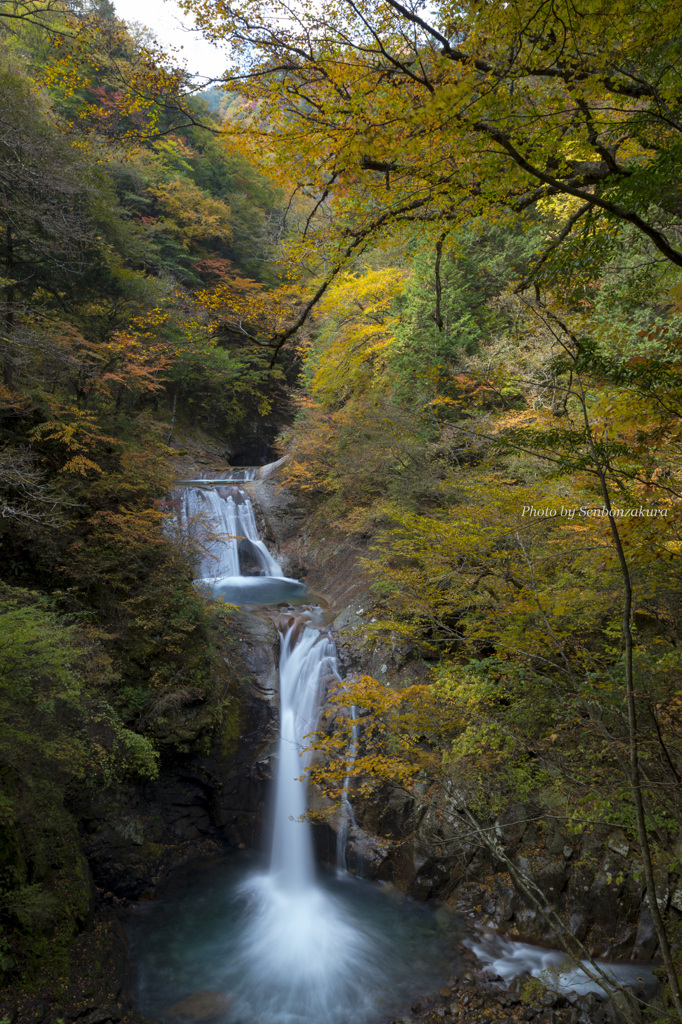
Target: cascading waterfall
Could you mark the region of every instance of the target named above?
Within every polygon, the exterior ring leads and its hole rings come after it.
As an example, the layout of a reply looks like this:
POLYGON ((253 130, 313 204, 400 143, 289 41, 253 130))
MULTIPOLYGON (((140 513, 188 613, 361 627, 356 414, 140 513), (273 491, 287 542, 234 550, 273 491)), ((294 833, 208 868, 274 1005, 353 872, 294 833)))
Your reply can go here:
POLYGON ((302 775, 310 759, 304 752, 305 738, 316 726, 321 687, 331 679, 338 679, 335 646, 328 636, 295 621, 281 635, 280 676, 280 735, 270 867, 268 873, 250 878, 242 887, 251 899, 252 914, 244 936, 242 962, 247 974, 255 968, 259 976, 259 1010, 263 1019, 279 1024, 342 1024, 354 1015, 363 1020, 372 1003, 372 984, 381 972, 380 944, 366 927, 362 928, 343 905, 317 884, 310 824, 306 820, 306 784, 302 775))
POLYGON ((234 487, 227 490, 205 487, 188 487, 185 491, 180 517, 183 528, 190 533, 198 533, 205 553, 201 562, 202 581, 214 583, 221 579, 245 576, 241 569, 240 551, 251 558, 260 574, 265 576, 282 577, 282 570, 260 538, 251 501, 242 489, 234 487))
MULTIPOLYGON (((305 786, 295 781, 308 765, 300 759, 304 736, 315 728, 321 681, 339 679, 333 642, 308 626, 301 631, 294 622, 282 635, 280 669, 281 726, 272 857, 273 869, 292 880, 313 874, 313 854, 309 828, 301 823, 306 811, 305 786)), ((258 567, 260 576, 301 587, 297 582, 283 577, 281 568, 260 538, 252 504, 243 489, 233 487, 226 494, 222 486, 226 479, 187 481, 181 512, 182 527, 188 532, 198 522, 205 553, 201 563, 202 578, 197 582, 215 595, 230 600, 244 596, 248 588, 256 589, 261 598, 269 593, 262 584, 243 574, 239 546, 258 567)), ((346 873, 346 847, 349 828, 355 821, 349 798, 350 777, 343 784, 337 844, 337 865, 341 873, 346 873)), ((257 470, 246 469, 230 473, 229 480, 252 480, 257 470)), ((353 726, 350 759, 352 764, 357 747, 359 727, 353 726)), ((353 720, 358 718, 354 705, 351 710, 353 720)))
POLYGON ((308 766, 310 758, 304 754, 305 736, 316 728, 321 685, 328 680, 338 679, 335 647, 329 637, 307 626, 301 631, 295 622, 281 635, 280 676, 280 726, 279 751, 274 814, 274 826, 271 857, 271 871, 282 883, 292 887, 310 885, 314 878, 313 846, 310 827, 304 818, 307 809, 305 784, 300 777, 308 766))
MULTIPOLYGON (((336 861, 345 881, 316 876, 311 827, 306 820, 305 736, 315 729, 322 691, 328 680, 339 679, 334 644, 328 634, 306 624, 310 614, 296 615, 292 608, 280 632, 280 731, 269 869, 239 881, 201 882, 180 905, 160 899, 131 928, 131 950, 139 968, 135 995, 142 1010, 170 1024, 182 1019, 205 1017, 208 1004, 215 1024, 375 1024, 406 1003, 419 985, 430 986, 451 971, 457 929, 419 909, 384 899, 376 889, 345 874, 345 848, 349 829, 356 824, 349 798, 350 777, 344 782, 336 861)), ((205 551, 198 585, 225 600, 267 606, 284 600, 292 606, 306 591, 302 583, 282 577, 282 569, 261 541, 249 495, 221 480, 192 481, 185 491, 180 516, 185 529, 197 530, 205 551)), ((490 964, 501 977, 511 978, 525 969, 534 974, 560 966, 561 955, 492 936, 469 943, 483 963, 490 964)), ((567 991, 587 991, 585 978, 579 968, 558 972, 556 985, 567 991)), ((353 726, 349 758, 352 764, 357 749, 359 724, 353 726)), ((619 980, 642 968, 623 967, 619 980)))
MULTIPOLYGON (((309 758, 304 754, 305 738, 316 726, 322 686, 339 678, 334 644, 330 637, 294 616, 280 634, 280 730, 273 814, 273 834, 269 871, 249 877, 240 887, 249 909, 236 960, 240 980, 230 986, 241 1020, 277 1024, 342 1024, 353 1014, 364 1020, 373 1003, 372 982, 376 984, 381 972, 380 940, 356 921, 345 906, 317 884, 311 827, 306 820, 306 784, 303 777, 309 758)), ((187 487, 182 514, 186 529, 198 521, 205 551, 198 584, 231 601, 250 581, 257 586, 261 603, 268 600, 262 585, 286 583, 304 589, 302 584, 283 578, 281 568, 260 539, 252 505, 243 489, 207 486, 187 487), (243 575, 240 554, 256 562, 260 576, 255 579, 243 575)))

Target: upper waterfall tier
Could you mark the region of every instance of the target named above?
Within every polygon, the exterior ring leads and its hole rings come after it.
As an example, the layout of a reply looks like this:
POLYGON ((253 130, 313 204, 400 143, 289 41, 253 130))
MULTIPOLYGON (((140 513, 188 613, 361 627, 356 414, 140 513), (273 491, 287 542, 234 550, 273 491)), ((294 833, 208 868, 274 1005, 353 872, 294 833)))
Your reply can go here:
POLYGON ((272 556, 259 536, 252 503, 244 491, 233 486, 227 492, 222 488, 186 487, 181 514, 183 526, 189 534, 197 537, 201 543, 204 551, 200 566, 200 575, 205 580, 227 577, 236 577, 254 575, 283 577, 281 566, 272 556))

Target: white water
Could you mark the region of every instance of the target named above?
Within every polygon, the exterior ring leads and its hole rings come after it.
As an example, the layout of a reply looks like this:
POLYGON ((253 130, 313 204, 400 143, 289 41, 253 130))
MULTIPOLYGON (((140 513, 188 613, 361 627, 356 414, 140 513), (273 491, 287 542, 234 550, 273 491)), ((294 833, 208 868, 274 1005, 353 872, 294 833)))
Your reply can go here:
MULTIPOLYGON (((346 852, 349 832, 351 828, 358 828, 353 808, 349 798, 351 775, 345 775, 341 797, 341 805, 336 847, 336 860, 338 872, 342 875, 347 873, 346 852)), ((359 725, 356 705, 351 705, 351 717, 353 721, 348 761, 350 765, 354 765, 359 739, 359 725)))
POLYGON ((372 1012, 373 996, 377 987, 382 987, 383 976, 380 938, 350 913, 347 906, 324 889, 314 884, 284 883, 282 877, 271 872, 252 877, 241 888, 249 897, 249 917, 241 942, 239 961, 245 981, 243 1002, 246 1019, 271 1024, 346 1024, 350 1020, 364 1021, 372 1012))
POLYGON ((260 538, 251 501, 242 489, 234 487, 225 495, 214 488, 204 487, 187 487, 180 513, 181 523, 186 531, 198 537, 203 549, 201 564, 201 582, 206 584, 242 576, 240 553, 249 555, 261 575, 282 578, 282 569, 260 538))
MULTIPOLYGON (((572 964, 565 953, 505 939, 493 932, 484 937, 467 943, 476 955, 478 960, 507 984, 517 977, 527 973, 536 978, 542 978, 546 985, 555 992, 584 994, 593 993, 602 999, 608 996, 603 986, 589 977, 579 964, 572 964)), ((605 961, 596 961, 606 976, 618 984, 632 986, 636 988, 652 988, 654 983, 650 965, 645 963, 612 963, 605 961)))
POLYGON ((251 896, 251 914, 243 941, 242 953, 245 972, 257 971, 260 976, 259 1008, 262 1019, 277 1024, 340 1024, 355 1015, 361 1020, 371 1011, 373 986, 381 979, 378 937, 360 924, 343 905, 317 884, 311 827, 305 817, 307 806, 304 773, 311 756, 305 749, 307 735, 316 728, 321 692, 331 680, 338 680, 335 646, 327 635, 295 621, 281 635, 280 674, 280 731, 270 868, 267 874, 250 878, 242 889, 251 896))
POLYGON ((338 679, 335 647, 328 636, 308 627, 301 629, 295 621, 281 636, 280 674, 280 733, 274 813, 274 826, 271 856, 271 871, 281 887, 298 888, 314 885, 314 860, 310 825, 303 819, 307 809, 305 783, 300 777, 310 763, 310 755, 304 753, 305 737, 315 729, 317 722, 321 684, 338 679))

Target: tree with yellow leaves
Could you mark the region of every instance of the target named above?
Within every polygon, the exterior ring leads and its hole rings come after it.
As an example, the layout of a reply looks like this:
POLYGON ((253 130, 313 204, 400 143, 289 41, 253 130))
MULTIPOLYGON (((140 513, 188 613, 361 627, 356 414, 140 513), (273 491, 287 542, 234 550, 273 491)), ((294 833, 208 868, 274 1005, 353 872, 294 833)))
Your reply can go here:
POLYGON ((630 224, 658 254, 682 267, 682 253, 671 230, 680 197, 674 171, 680 152, 680 10, 674 0, 601 0, 580 10, 569 0, 554 3, 519 0, 504 4, 448 3, 422 8, 391 0, 330 0, 316 5, 184 0, 210 40, 229 46, 232 59, 223 83, 250 101, 225 126, 253 152, 266 150, 283 182, 295 174, 296 189, 310 196, 313 206, 302 236, 309 258, 317 257, 322 283, 288 329, 298 329, 342 266, 386 230, 413 225, 432 233, 434 247, 446 227, 482 213, 509 220, 557 196, 565 201, 555 230, 535 259, 535 273, 574 231, 596 224, 617 233, 630 224))

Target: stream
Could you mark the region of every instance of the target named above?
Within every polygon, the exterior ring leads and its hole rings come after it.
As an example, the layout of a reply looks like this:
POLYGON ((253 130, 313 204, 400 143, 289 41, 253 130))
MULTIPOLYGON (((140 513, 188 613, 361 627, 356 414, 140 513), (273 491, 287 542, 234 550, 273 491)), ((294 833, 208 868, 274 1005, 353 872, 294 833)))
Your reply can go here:
MULTIPOLYGON (((220 478, 185 481, 180 513, 182 529, 199 536, 204 552, 197 587, 228 602, 270 611, 280 633, 280 734, 271 812, 271 845, 266 861, 234 856, 199 864, 178 874, 160 899, 137 905, 126 922, 135 974, 134 999, 136 1007, 152 1019, 171 1024, 185 1020, 225 1024, 377 1024, 406 1009, 415 993, 434 989, 462 968, 460 948, 465 924, 455 916, 402 898, 394 888, 361 880, 345 872, 345 838, 353 813, 346 786, 343 797, 336 872, 315 865, 311 827, 306 819, 305 736, 314 729, 327 684, 339 678, 334 641, 325 627, 317 628, 305 585, 287 577, 260 537, 251 500, 241 485, 259 471, 246 469, 220 478)), ((561 972, 562 955, 489 935, 464 940, 504 983, 525 971, 537 976, 551 969, 554 987, 563 991, 601 991, 577 967, 561 972)), ((625 984, 649 969, 642 963, 606 967, 625 984)))

